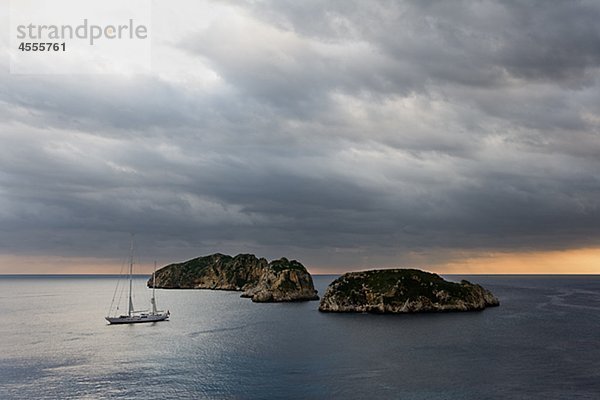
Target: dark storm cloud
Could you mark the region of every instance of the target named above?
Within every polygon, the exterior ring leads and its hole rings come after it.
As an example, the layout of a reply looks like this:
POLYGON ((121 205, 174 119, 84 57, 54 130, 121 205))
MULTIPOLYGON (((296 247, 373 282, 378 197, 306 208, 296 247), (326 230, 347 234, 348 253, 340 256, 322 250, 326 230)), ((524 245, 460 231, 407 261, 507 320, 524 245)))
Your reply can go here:
MULTIPOLYGON (((419 78, 440 80, 442 84, 450 82, 487 86, 504 81, 507 74, 518 78, 550 80, 554 83, 580 80, 588 68, 596 68, 600 63, 600 28, 597 23, 600 7, 596 1, 578 1, 574 2, 554 1, 418 1, 404 2, 392 1, 358 2, 341 0, 324 3, 315 0, 300 3, 291 1, 262 1, 250 3, 255 16, 262 18, 284 29, 290 29, 304 35, 324 40, 364 40, 401 62, 414 65, 419 78)), ((398 73, 397 78, 405 77, 398 73)))
MULTIPOLYGON (((368 259, 391 265, 403 262, 402 253, 440 249, 552 249, 599 245, 600 227, 600 157, 599 77, 600 51, 599 6, 597 2, 439 2, 263 1, 231 4, 226 14, 170 39, 173 49, 211 69, 219 79, 201 84, 185 74, 174 78, 160 72, 150 76, 34 76, 0 75, 0 220, 0 249, 3 253, 111 257, 127 232, 137 231, 140 242, 167 261, 214 251, 253 251, 269 257, 291 255, 321 266, 355 266, 368 259)), ((209 7, 224 7, 222 1, 209 7)))

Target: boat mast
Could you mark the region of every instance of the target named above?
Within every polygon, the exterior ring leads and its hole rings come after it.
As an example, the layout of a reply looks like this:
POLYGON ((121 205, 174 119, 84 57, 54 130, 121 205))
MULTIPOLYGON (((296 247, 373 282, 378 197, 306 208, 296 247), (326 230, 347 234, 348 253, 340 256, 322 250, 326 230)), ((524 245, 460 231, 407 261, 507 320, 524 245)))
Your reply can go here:
POLYGON ((153 275, 152 280, 153 278, 152 291, 152 296, 151 300, 152 306, 152 315, 154 315, 157 313, 155 295, 155 284, 156 264, 156 260, 154 263, 154 268, 153 275))
POLYGON ((133 261, 133 250, 134 246, 133 239, 133 233, 131 237, 130 252, 129 273, 129 293, 128 312, 128 316, 131 316, 133 311, 132 294, 132 283, 133 261))

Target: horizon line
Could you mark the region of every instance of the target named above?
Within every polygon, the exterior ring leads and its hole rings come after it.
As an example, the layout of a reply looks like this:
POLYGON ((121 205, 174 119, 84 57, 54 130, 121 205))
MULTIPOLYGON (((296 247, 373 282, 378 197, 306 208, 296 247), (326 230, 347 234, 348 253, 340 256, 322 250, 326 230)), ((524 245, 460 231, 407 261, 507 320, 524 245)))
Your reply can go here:
MULTIPOLYGON (((467 275, 472 276, 600 276, 600 273, 466 273, 446 273, 430 272, 438 275, 453 276, 467 275)), ((25 277, 30 276, 103 276, 120 276, 124 274, 112 273, 85 273, 77 274, 69 273, 37 274, 33 273, 13 274, 0 273, 0 277, 17 277, 21 276, 25 277)), ((349 272, 361 272, 362 270, 358 271, 348 271, 340 273, 316 273, 314 274, 309 272, 311 276, 323 276, 342 275, 349 272)), ((145 276, 152 275, 152 273, 147 274, 141 273, 135 273, 131 276, 145 276)))

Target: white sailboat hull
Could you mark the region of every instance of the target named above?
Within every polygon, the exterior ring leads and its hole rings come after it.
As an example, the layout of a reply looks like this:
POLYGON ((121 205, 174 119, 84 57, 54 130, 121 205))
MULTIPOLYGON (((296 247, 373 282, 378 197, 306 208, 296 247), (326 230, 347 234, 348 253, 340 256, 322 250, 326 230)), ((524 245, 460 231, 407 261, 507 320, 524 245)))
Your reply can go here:
POLYGON ((124 324, 143 323, 163 321, 169 319, 169 313, 160 313, 158 314, 150 314, 130 315, 132 316, 125 315, 114 317, 105 317, 109 324, 124 324))

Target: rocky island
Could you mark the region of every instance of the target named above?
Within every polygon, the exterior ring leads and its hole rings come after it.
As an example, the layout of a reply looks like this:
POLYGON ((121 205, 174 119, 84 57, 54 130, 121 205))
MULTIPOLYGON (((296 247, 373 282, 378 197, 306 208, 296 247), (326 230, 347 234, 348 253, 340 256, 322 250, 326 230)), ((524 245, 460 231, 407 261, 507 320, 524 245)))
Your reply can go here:
MULTIPOLYGON (((181 263, 170 264, 156 271, 156 288, 173 289, 205 289, 243 291, 241 297, 249 297, 255 302, 284 302, 318 300, 317 292, 314 288, 312 278, 304 266, 297 261, 283 258, 269 262, 263 258, 258 258, 251 254, 240 254, 234 257, 217 253, 209 256, 195 258, 181 263)), ((152 279, 149 279, 148 286, 152 286, 152 279)))
POLYGON ((481 310, 487 307, 500 305, 498 299, 481 286, 464 280, 459 283, 450 282, 445 280, 436 274, 414 269, 386 269, 347 273, 337 279, 329 285, 320 303, 319 311, 326 312, 407 313, 481 310))

